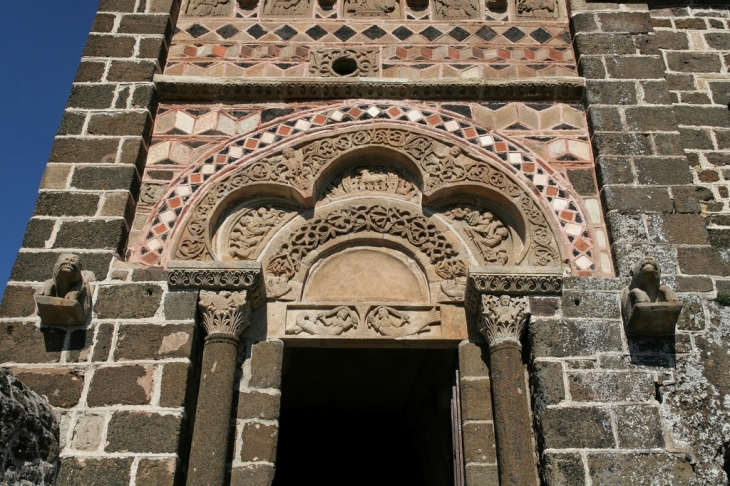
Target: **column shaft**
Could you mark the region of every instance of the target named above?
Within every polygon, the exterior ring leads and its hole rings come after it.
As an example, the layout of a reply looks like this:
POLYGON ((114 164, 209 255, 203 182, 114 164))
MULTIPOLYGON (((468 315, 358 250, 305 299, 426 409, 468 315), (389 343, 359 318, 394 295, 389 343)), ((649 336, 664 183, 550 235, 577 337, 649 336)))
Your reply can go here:
POLYGON ((220 486, 224 484, 228 446, 229 431, 236 370, 237 347, 238 339, 231 334, 213 333, 206 338, 203 352, 201 374, 188 473, 187 486, 220 486))

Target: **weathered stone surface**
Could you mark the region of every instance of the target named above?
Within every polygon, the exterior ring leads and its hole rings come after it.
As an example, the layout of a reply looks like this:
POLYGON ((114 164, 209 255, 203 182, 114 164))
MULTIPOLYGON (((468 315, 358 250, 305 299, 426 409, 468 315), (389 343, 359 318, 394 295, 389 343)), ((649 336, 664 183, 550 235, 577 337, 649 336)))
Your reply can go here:
POLYGON ((716 73, 721 71, 722 66, 719 54, 715 53, 681 52, 667 52, 666 55, 668 65, 670 70, 678 72, 699 73, 716 73))
POLYGON ((662 426, 658 407, 635 405, 620 407, 613 408, 616 418, 619 447, 629 449, 648 449, 663 448, 665 445, 662 426))
POLYGON ((562 304, 563 315, 568 318, 582 317, 589 318, 616 319, 620 317, 619 302, 618 295, 614 293, 596 292, 580 292, 566 291, 563 293, 562 304))
POLYGON ((162 415, 145 412, 115 412, 108 426, 106 452, 172 453, 177 452, 178 440, 180 429, 181 418, 173 415, 162 415))
POLYGON ((169 291, 166 295, 164 301, 164 306, 165 318, 168 320, 194 320, 196 315, 197 309, 198 291, 169 291))
POLYGON ((42 192, 37 200, 34 214, 40 216, 93 216, 97 210, 100 197, 94 194, 72 193, 42 192))
POLYGON ((649 230, 649 235, 652 241, 656 242, 669 243, 704 245, 708 244, 709 240, 704 218, 698 215, 688 214, 667 214, 665 215, 650 215, 647 219, 647 226, 649 230))
POLYGON ((180 407, 184 406, 187 389, 188 376, 191 366, 187 363, 169 363, 164 366, 163 371, 160 395, 160 406, 165 407, 180 407))
POLYGON ((0 444, 0 455, 3 459, 0 465, 0 482, 5 485, 53 485, 58 472, 59 442, 59 426, 51 408, 45 400, 25 386, 22 382, 12 376, 7 370, 0 368, 0 429, 2 433, 0 444))
POLYGON ((260 342, 253 345, 251 351, 251 371, 252 375, 249 383, 251 387, 260 388, 279 388, 281 381, 281 368, 283 356, 283 343, 278 340, 269 340, 271 341, 260 342))
POLYGON ((540 437, 544 448, 549 449, 578 448, 589 448, 594 449, 615 447, 612 431, 610 414, 607 409, 591 407, 576 408, 545 409, 538 414, 537 419, 538 426, 541 432, 540 437))
POLYGON ((276 452, 278 437, 278 427, 275 425, 267 425, 255 422, 248 422, 244 424, 242 434, 242 442, 240 459, 244 462, 274 462, 276 456, 276 452))
POLYGON ((730 275, 730 265, 724 260, 716 249, 711 247, 680 247, 678 250, 678 262, 682 273, 692 275, 709 275, 726 276, 730 275))
POLYGON ((59 361, 67 331, 57 328, 38 328, 35 324, 18 322, 2 322, 0 326, 0 335, 4 338, 0 339, 0 362, 31 363, 47 363, 59 361))
POLYGON ((532 344, 532 353, 534 357, 588 356, 601 351, 620 351, 622 348, 620 326, 620 321, 602 321, 578 319, 555 321, 537 320, 528 327, 529 338, 532 344))
POLYGON ((488 357, 488 351, 484 345, 468 342, 459 343, 459 369, 462 377, 489 377, 489 370, 487 365, 488 357))
POLYGON ((58 248, 108 249, 119 253, 122 251, 126 234, 126 225, 124 219, 113 219, 106 221, 97 220, 77 221, 71 221, 63 222, 57 234, 53 247, 58 248))
MULTIPOLYGON (((54 265, 61 253, 54 251, 36 252, 31 253, 23 252, 19 253, 14 266, 11 272, 11 280, 18 281, 25 281, 44 282, 52 275, 54 265)), ((98 281, 106 278, 111 261, 113 257, 113 253, 91 253, 77 252, 83 262, 84 270, 92 272, 98 281)))
POLYGON ((105 323, 98 326, 96 341, 93 352, 92 359, 95 362, 107 360, 111 349, 111 345, 114 332, 114 325, 105 323))
MULTIPOLYGON (((88 139, 72 138, 58 138, 55 142, 51 151, 49 162, 68 163, 114 163, 116 159, 119 143, 119 139, 113 138, 92 138, 88 139)), ((79 197, 78 193, 72 196, 79 197)))
POLYGON ((173 486, 177 464, 175 457, 161 460, 149 459, 141 459, 138 465, 136 477, 136 484, 140 485, 173 486))
POLYGON ((83 458, 66 457, 61 463, 57 486, 97 486, 102 484, 106 486, 126 486, 129 482, 131 466, 133 459, 131 458, 89 459, 83 458))
POLYGON ((115 352, 115 360, 157 359, 189 357, 191 352, 194 324, 160 325, 130 325, 120 325, 119 335, 115 352))
POLYGON ((87 414, 80 417, 74 428, 73 437, 71 444, 74 449, 82 451, 96 451, 101 443, 102 436, 106 422, 105 418, 101 415, 87 414))
POLYGON ((478 463, 497 463, 496 451, 496 447, 493 427, 491 423, 478 423, 472 422, 463 425, 464 456, 467 463, 475 462, 478 463))
POLYGON ((465 468, 465 473, 466 477, 465 480, 467 486, 495 486, 499 484, 498 467, 495 465, 467 464, 465 468))
POLYGON ((646 402, 654 399, 654 380, 652 375, 644 373, 587 372, 589 373, 568 373, 568 383, 571 396, 574 401, 602 402, 625 401, 639 401, 646 402))
POLYGON ((250 464, 243 466, 233 467, 231 473, 231 484, 238 484, 250 486, 270 486, 274 478, 274 467, 268 464, 250 464))
POLYGON ((552 362, 538 361, 533 364, 531 375, 531 383, 533 395, 533 405, 536 409, 540 409, 550 405, 556 405, 565 399, 565 387, 563 373, 563 365, 558 362, 552 362))
POLYGON ((100 287, 95 305, 95 310, 99 318, 137 319, 154 316, 160 306, 162 295, 162 287, 152 284, 128 284, 113 286, 104 286, 100 287))
POLYGON ((34 315, 36 310, 34 297, 36 292, 35 288, 22 286, 7 286, 0 306, 0 317, 26 317, 34 315))
POLYGON ((603 189, 604 200, 609 210, 615 210, 627 212, 671 212, 673 208, 672 202, 666 189, 662 188, 642 188, 630 187, 610 186, 603 189))
POLYGON ((678 457, 666 454, 625 454, 615 453, 597 454, 589 453, 588 458, 589 474, 594 486, 604 486, 620 484, 640 484, 647 476, 647 471, 651 471, 651 475, 654 479, 653 484, 659 486, 668 485, 677 486, 688 485, 693 476, 692 468, 688 462, 678 457))
POLYGON ((153 368, 149 366, 138 366, 123 366, 99 368, 95 371, 88 394, 87 401, 88 405, 92 407, 115 405, 143 405, 149 403, 152 390, 153 368))
POLYGON ((580 455, 575 453, 554 453, 552 452, 543 454, 542 463, 542 476, 546 486, 580 486, 586 484, 585 477, 585 471, 582 459, 580 455))
POLYGON ((280 410, 281 395, 262 392, 254 390, 240 392, 238 403, 237 417, 243 419, 277 420, 279 416, 280 410))
POLYGON ((461 385, 462 420, 492 420, 492 408, 491 383, 488 378, 468 379, 461 378, 461 385))
POLYGON ((40 369, 28 370, 18 369, 14 370, 14 375, 21 381, 31 389, 40 395, 46 398, 52 406, 66 408, 70 408, 76 405, 80 398, 84 382, 84 376, 83 372, 77 370, 57 369, 48 368, 50 369, 40 369))

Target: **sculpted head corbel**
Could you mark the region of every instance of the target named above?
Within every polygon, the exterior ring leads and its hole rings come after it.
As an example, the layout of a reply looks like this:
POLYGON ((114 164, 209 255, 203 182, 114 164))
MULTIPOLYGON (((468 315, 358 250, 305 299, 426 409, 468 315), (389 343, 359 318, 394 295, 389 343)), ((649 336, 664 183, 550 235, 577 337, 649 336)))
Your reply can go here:
POLYGON ((38 308, 38 312, 42 322, 47 325, 70 326, 79 326, 85 323, 91 308, 91 290, 88 283, 84 279, 82 263, 79 256, 71 253, 62 253, 54 266, 52 278, 46 281, 35 297, 38 308))

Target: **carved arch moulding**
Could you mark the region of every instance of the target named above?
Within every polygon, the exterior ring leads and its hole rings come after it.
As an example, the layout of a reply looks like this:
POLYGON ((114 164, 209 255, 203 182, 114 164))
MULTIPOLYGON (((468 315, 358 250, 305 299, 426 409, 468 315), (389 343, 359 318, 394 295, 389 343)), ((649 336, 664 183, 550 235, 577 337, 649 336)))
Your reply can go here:
MULTIPOLYGON (((368 107, 369 121, 346 122, 338 106, 323 112, 309 112, 230 140, 208 153, 170 184, 152 210, 142 234, 131 250, 130 260, 150 265, 162 265, 171 260, 261 260, 268 277, 288 277, 292 263, 268 266, 274 241, 283 228, 288 232, 304 231, 305 222, 329 217, 327 208, 355 198, 376 197, 400 201, 402 221, 418 216, 455 234, 464 253, 447 265, 442 262, 439 276, 445 281, 465 277, 468 264, 569 267, 573 274, 612 275, 608 249, 596 245, 596 222, 588 219, 589 212, 567 181, 532 152, 507 137, 448 112, 440 112, 438 125, 419 123, 429 113, 415 105, 399 120, 377 119, 390 108, 380 103, 368 107)), ((349 217, 361 220, 382 210, 364 201, 358 204, 348 201, 349 217)), ((389 220, 391 213, 377 216, 389 220)))

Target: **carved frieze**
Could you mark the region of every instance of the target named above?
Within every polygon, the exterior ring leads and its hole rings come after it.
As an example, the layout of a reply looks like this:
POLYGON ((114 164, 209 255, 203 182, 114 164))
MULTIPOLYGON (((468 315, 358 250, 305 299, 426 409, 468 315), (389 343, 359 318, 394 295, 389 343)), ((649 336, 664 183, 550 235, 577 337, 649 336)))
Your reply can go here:
POLYGON ((479 5, 476 0, 435 0, 434 5, 435 19, 448 20, 480 19, 479 5))
POLYGON ((516 7, 516 12, 518 17, 527 18, 556 18, 558 15, 558 7, 557 0, 517 0, 516 7))
POLYGON ((288 306, 285 328, 285 335, 295 337, 320 337, 329 338, 337 336, 353 339, 392 338, 400 338, 424 336, 429 337, 440 337, 441 312, 439 307, 409 306, 389 306, 377 304, 359 304, 355 305, 335 306, 320 305, 316 306, 288 306))
POLYGON ((225 16, 230 14, 233 4, 233 0, 189 0, 187 5, 186 14, 189 16, 197 16, 201 17, 206 16, 225 16))
POLYGON ((357 77, 377 77, 380 65, 379 58, 379 50, 372 48, 341 48, 339 49, 313 49, 310 51, 309 72, 315 76, 322 77, 338 77, 342 76, 357 77))
POLYGON ((251 306, 247 296, 247 291, 222 291, 218 292, 202 290, 199 297, 199 306, 202 319, 202 324, 205 328, 208 335, 219 333, 230 335, 237 338, 250 324, 251 306))
POLYGON ((251 303, 253 308, 257 308, 263 304, 265 300, 264 282, 261 273, 261 265, 257 262, 211 262, 205 263, 182 261, 172 261, 168 263, 167 274, 168 287, 172 289, 240 290, 248 290, 248 299, 251 303))
POLYGON ((400 0, 343 0, 343 15, 346 17, 374 18, 372 17, 399 18, 402 16, 402 8, 400 0))
POLYGON ((88 281, 84 278, 82 263, 78 255, 65 253, 59 256, 53 270, 53 277, 45 282, 43 286, 37 293, 35 298, 42 324, 56 326, 81 326, 85 323, 92 305, 92 294, 88 281))
POLYGON ((263 7, 263 15, 273 17, 297 17, 306 16, 310 10, 310 0, 264 0, 263 7))
POLYGON ((420 201, 420 193, 416 187, 403 172, 397 169, 383 166, 366 166, 347 170, 336 177, 328 184, 324 192, 323 200, 329 202, 345 196, 361 193, 380 193, 416 202, 420 201))
POLYGON ((493 295, 481 295, 481 311, 479 325, 479 331, 491 345, 503 338, 511 338, 519 341, 523 335, 530 317, 527 297, 512 297, 508 295, 497 296, 493 295))
POLYGON ((488 268, 477 268, 469 270, 465 302, 466 306, 474 313, 478 313, 482 300, 483 295, 529 296, 536 295, 558 295, 562 294, 563 280, 562 275, 544 274, 526 274, 518 273, 508 274, 491 272, 488 268))

